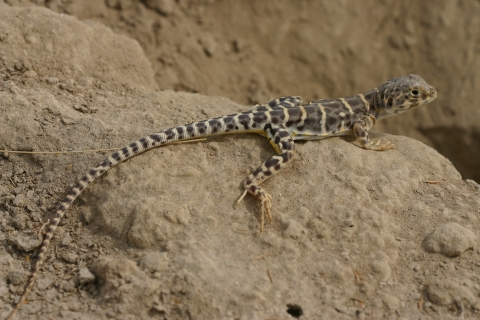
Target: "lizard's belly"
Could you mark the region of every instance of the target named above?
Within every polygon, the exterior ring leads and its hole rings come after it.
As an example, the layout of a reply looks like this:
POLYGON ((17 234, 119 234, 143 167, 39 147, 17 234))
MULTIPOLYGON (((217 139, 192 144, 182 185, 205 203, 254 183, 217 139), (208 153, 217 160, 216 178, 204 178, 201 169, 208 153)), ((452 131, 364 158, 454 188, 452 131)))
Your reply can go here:
POLYGON ((319 140, 327 138, 341 136, 352 135, 354 131, 350 130, 346 130, 346 131, 335 133, 320 134, 308 133, 294 133, 292 134, 293 140, 319 140))

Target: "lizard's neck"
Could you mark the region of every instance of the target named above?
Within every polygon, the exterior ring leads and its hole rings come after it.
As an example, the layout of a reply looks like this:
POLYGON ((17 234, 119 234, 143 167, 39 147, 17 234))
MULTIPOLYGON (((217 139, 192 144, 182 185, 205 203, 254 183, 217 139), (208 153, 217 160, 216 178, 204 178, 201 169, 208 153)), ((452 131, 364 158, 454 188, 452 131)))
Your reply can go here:
POLYGON ((367 101, 370 105, 370 110, 372 114, 375 118, 377 120, 379 120, 389 116, 385 111, 386 107, 385 106, 385 102, 378 87, 372 90, 365 93, 364 92, 364 96, 367 101))

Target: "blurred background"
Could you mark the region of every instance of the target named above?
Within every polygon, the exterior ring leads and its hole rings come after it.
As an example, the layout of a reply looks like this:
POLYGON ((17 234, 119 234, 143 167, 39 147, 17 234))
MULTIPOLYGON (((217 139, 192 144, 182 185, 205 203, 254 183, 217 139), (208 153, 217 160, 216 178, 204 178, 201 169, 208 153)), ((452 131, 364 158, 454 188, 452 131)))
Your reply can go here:
POLYGON ((480 180, 480 0, 452 0, 420 1, 374 0, 353 1, 303 0, 256 1, 252 0, 102 0, 75 1, 69 0, 3 0, 6 4, 20 6, 44 6, 54 11, 100 22, 114 30, 137 40, 143 48, 152 65, 159 88, 200 93, 206 95, 224 96, 242 104, 262 103, 271 98, 289 95, 301 95, 305 102, 316 99, 348 96, 367 91, 393 77, 414 73, 420 75, 438 90, 438 100, 421 109, 379 122, 374 130, 413 137, 431 146, 452 161, 465 179, 480 180))

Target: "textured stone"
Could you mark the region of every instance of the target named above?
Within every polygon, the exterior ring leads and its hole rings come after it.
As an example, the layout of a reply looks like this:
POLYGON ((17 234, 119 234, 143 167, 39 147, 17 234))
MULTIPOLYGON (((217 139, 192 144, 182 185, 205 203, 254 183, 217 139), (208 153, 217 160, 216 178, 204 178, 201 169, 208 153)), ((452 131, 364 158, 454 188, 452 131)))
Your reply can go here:
POLYGON ((458 256, 468 249, 474 249, 476 237, 472 231, 455 223, 447 223, 435 229, 433 233, 429 234, 425 239, 423 244, 425 249, 430 252, 443 254, 451 257, 458 256))

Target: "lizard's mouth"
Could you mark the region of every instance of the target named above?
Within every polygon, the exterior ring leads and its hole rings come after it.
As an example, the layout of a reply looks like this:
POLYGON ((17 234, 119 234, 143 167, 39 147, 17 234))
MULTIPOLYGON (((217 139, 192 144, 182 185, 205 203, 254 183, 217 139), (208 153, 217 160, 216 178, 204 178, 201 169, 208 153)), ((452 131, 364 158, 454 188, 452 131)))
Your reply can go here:
POLYGON ((431 102, 437 98, 437 92, 434 87, 430 87, 430 91, 428 95, 424 95, 421 100, 417 100, 417 101, 411 103, 410 107, 407 109, 413 109, 421 105, 423 105, 431 102))

